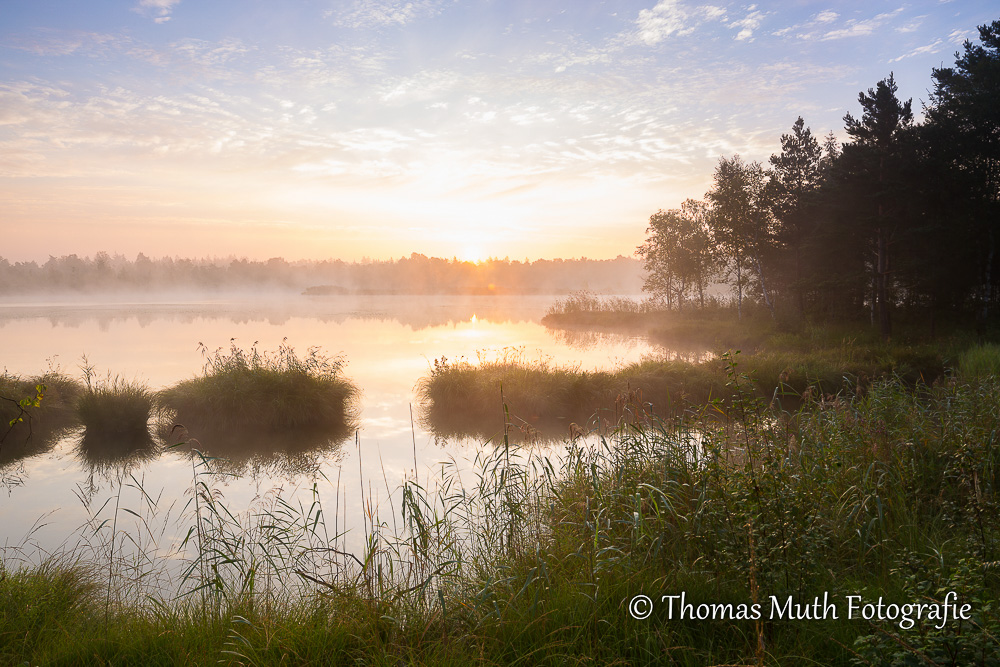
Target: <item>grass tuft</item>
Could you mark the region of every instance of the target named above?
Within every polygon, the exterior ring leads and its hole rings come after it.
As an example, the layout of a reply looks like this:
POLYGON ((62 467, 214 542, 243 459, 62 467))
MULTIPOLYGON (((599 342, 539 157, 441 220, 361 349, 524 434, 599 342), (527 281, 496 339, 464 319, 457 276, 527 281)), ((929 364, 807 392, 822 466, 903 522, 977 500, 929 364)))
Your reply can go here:
POLYGON ((187 432, 200 435, 211 434, 217 442, 234 442, 255 436, 293 441, 342 439, 350 433, 356 416, 357 388, 342 375, 343 358, 325 356, 317 347, 310 348, 306 356, 301 359, 288 344, 283 344, 273 353, 242 349, 233 342, 228 353, 220 349, 210 353, 202 346, 206 361, 202 377, 184 381, 159 393, 161 404, 175 412, 175 421, 183 423, 187 432))
POLYGON ((109 377, 102 381, 94 381, 92 367, 84 368, 87 386, 78 399, 76 405, 77 418, 84 428, 81 446, 85 459, 106 460, 126 457, 138 451, 148 450, 154 443, 150 430, 150 420, 154 411, 155 397, 145 384, 137 380, 127 380, 119 376, 109 377))

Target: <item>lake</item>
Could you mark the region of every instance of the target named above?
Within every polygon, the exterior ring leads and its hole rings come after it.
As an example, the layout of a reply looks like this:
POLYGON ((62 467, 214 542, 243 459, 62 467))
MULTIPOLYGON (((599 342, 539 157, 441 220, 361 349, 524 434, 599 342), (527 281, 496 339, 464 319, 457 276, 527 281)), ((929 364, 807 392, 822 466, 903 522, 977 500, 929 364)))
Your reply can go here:
MULTIPOLYGON (((233 514, 273 501, 278 493, 293 505, 311 503, 314 486, 323 499, 327 522, 345 551, 363 548, 366 508, 391 526, 398 503, 391 498, 405 479, 430 480, 444 464, 466 470, 477 453, 494 445, 466 438, 440 438, 421 426, 413 386, 430 372, 435 358, 472 361, 511 354, 589 369, 610 369, 660 351, 639 337, 570 334, 546 329, 539 322, 556 296, 413 297, 409 296, 250 296, 165 300, 158 302, 99 301, 87 296, 52 302, 27 301, 0 304, 0 334, 6 371, 21 376, 39 375, 53 367, 79 379, 84 358, 100 379, 109 375, 141 380, 156 390, 201 374, 205 362, 199 348, 228 350, 232 341, 244 348, 275 350, 284 342, 303 355, 312 345, 345 359, 344 374, 361 389, 358 429, 354 437, 294 456, 263 453, 242 460, 213 462, 212 469, 233 474, 213 475, 207 483, 233 514)), ((188 452, 159 448, 149 458, 124 464, 103 464, 81 454, 79 431, 64 435, 47 451, 4 465, 0 501, 0 531, 5 559, 37 562, 50 553, 75 549, 79 555, 107 549, 107 527, 136 536, 129 541, 166 559, 183 560, 185 552, 177 548, 191 527, 193 479, 206 480, 188 452)), ((498 398, 496 433, 502 432, 502 410, 498 398)), ((547 445, 538 454, 558 453, 560 445, 547 445)))

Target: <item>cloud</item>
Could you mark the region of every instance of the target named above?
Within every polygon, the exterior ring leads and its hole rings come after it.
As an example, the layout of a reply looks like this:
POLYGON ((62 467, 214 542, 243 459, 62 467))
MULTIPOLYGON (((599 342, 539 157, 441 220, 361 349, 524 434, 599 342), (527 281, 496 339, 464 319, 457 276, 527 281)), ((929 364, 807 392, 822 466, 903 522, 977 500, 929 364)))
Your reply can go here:
POLYGON ((156 23, 164 23, 170 20, 173 9, 182 0, 140 0, 139 4, 132 10, 142 14, 153 16, 156 23))
POLYGON ((898 62, 904 59, 928 53, 935 53, 939 52, 944 44, 943 39, 936 39, 933 43, 919 47, 905 54, 890 60, 890 63, 898 62))
POLYGON ((844 27, 827 32, 819 38, 823 41, 827 41, 846 38, 871 35, 890 20, 900 14, 903 10, 901 7, 891 12, 879 14, 872 18, 863 20, 852 19, 845 22, 844 27))
POLYGON ((954 44, 963 45, 965 41, 973 39, 977 33, 972 30, 959 30, 957 29, 948 34, 948 41, 954 44))
MULTIPOLYGON (((881 27, 904 11, 902 7, 889 12, 881 13, 872 18, 866 19, 850 19, 844 22, 841 28, 833 28, 831 24, 835 23, 841 16, 832 10, 825 10, 818 13, 809 20, 803 23, 790 26, 774 31, 773 35, 779 37, 793 36, 799 40, 808 41, 827 41, 846 38, 872 35, 881 27)), ((897 32, 909 32, 915 30, 919 22, 923 17, 918 17, 910 23, 897 29, 897 32)))
POLYGON ((895 32, 904 33, 916 32, 927 17, 926 15, 916 17, 908 23, 897 28, 895 32))
POLYGON ((439 0, 355 0, 347 7, 338 7, 325 13, 326 17, 332 18, 335 25, 356 29, 362 29, 394 25, 401 26, 421 18, 435 16, 441 13, 443 2, 439 0))
POLYGON ((635 22, 634 40, 652 47, 673 35, 684 36, 691 34, 698 26, 706 21, 722 19, 725 15, 725 11, 719 7, 708 5, 693 7, 686 7, 678 0, 660 0, 653 8, 640 10, 635 22))
POLYGON ((760 25, 764 17, 763 12, 756 11, 756 5, 751 5, 746 9, 751 12, 742 19, 734 21, 727 25, 731 28, 742 28, 736 37, 737 41, 744 41, 752 38, 753 33, 760 25))
POLYGON ((63 56, 80 55, 90 57, 105 57, 114 52, 128 52, 137 45, 129 38, 125 36, 75 30, 59 30, 42 28, 37 30, 10 36, 4 40, 4 46, 31 53, 40 56, 63 56))

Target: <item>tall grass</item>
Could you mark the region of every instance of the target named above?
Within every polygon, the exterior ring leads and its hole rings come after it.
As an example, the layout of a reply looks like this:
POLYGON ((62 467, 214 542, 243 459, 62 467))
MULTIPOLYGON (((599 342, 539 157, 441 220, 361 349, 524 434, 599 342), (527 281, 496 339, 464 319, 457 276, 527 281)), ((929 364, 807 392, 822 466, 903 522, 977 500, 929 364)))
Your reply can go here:
POLYGON ((971 379, 981 379, 1000 376, 1000 345, 988 343, 971 346, 960 354, 958 361, 958 372, 963 377, 971 379))
POLYGON ((528 362, 520 351, 507 349, 496 358, 481 356, 477 364, 464 361, 451 362, 444 358, 435 361, 431 374, 418 381, 416 392, 422 406, 421 416, 423 423, 440 436, 465 435, 488 437, 504 432, 506 424, 514 425, 513 435, 520 440, 545 439, 564 436, 569 423, 578 420, 585 422, 594 411, 605 405, 612 389, 613 379, 612 374, 601 372, 585 372, 578 369, 554 366, 546 358, 528 362))
MULTIPOLYGON (((276 495, 246 512, 234 512, 214 490, 209 458, 193 461, 190 544, 196 547, 188 569, 189 595, 168 604, 114 607, 108 621, 91 607, 31 602, 28 575, 0 577, 0 596, 15 601, 0 631, 5 660, 37 663, 286 664, 649 664, 996 665, 1000 661, 1000 527, 993 519, 1000 508, 1000 380, 993 378, 916 387, 892 377, 874 381, 867 392, 808 396, 796 411, 775 411, 768 396, 728 358, 723 377, 731 400, 692 406, 670 425, 652 418, 643 428, 627 419, 593 443, 569 442, 567 456, 552 460, 503 439, 477 456, 473 478, 446 463, 433 478, 403 482, 399 530, 391 530, 396 507, 381 516, 370 496, 365 498, 364 549, 348 555, 317 485, 311 502, 296 506, 276 495), (940 603, 950 590, 971 607, 971 619, 938 624, 923 619, 913 625, 846 618, 846 595, 890 603, 940 603), (661 596, 684 594, 690 604, 764 605, 761 619, 671 620, 661 596), (821 620, 781 620, 768 615, 771 596, 808 604, 827 593, 841 613, 821 620), (632 618, 630 602, 643 593, 653 604, 649 618, 632 618), (34 615, 51 620, 60 632, 30 631, 49 626, 34 615)), ((42 571, 43 586, 51 586, 57 570, 42 571)))
POLYGON ((623 314, 628 313, 635 314, 659 312, 663 305, 651 300, 639 300, 618 296, 601 296, 587 290, 574 292, 562 299, 558 299, 546 312, 550 315, 566 315, 588 313, 599 313, 606 312, 623 314))
POLYGON ((341 440, 350 433, 356 412, 357 389, 342 374, 343 358, 325 356, 318 348, 310 348, 306 356, 300 359, 291 347, 284 343, 273 353, 259 351, 255 346, 243 351, 233 340, 228 353, 220 349, 210 353, 203 347, 206 362, 203 375, 161 391, 159 397, 162 404, 175 412, 175 421, 182 422, 191 434, 211 434, 213 442, 220 446, 259 436, 271 441, 278 439, 293 447, 304 440, 341 440))
MULTIPOLYGON (((458 435, 490 437, 504 431, 505 417, 497 406, 506 403, 517 440, 560 440, 570 433, 570 423, 586 431, 607 432, 625 413, 642 422, 656 415, 664 419, 675 418, 692 404, 704 404, 714 399, 730 402, 735 394, 727 381, 725 361, 715 357, 696 362, 651 357, 608 371, 584 371, 576 367, 558 367, 545 360, 528 360, 522 354, 506 352, 495 359, 480 358, 478 362, 436 360, 430 373, 416 384, 423 424, 442 437, 458 435)), ((795 409, 806 395, 833 395, 843 391, 862 392, 877 378, 896 377, 907 383, 931 382, 945 373, 940 353, 930 347, 898 346, 874 349, 847 343, 814 351, 765 351, 740 356, 758 388, 779 406, 795 409)))
POLYGON ((95 379, 94 369, 85 362, 84 371, 86 387, 77 399, 75 408, 77 419, 84 429, 80 444, 81 451, 85 459, 97 461, 127 457, 138 451, 149 450, 154 443, 150 428, 150 421, 154 413, 155 396, 143 382, 109 375, 103 380, 95 379))

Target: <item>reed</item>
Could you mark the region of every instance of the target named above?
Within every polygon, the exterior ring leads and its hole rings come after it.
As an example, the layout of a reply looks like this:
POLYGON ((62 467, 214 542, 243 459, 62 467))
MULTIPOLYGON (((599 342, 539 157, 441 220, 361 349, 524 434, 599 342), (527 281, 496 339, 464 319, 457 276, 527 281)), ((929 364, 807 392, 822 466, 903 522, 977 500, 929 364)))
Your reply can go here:
MULTIPOLYGON (((274 493, 244 512, 228 506, 215 490, 212 459, 193 459, 186 596, 156 604, 123 601, 112 605, 110 619, 94 611, 103 589, 69 606, 53 590, 59 569, 13 574, 0 575, 0 642, 0 660, 14 664, 101 662, 119 664, 492 664, 814 664, 833 665, 898 664, 995 665, 1000 659, 1000 527, 992 519, 1000 508, 1000 379, 949 380, 917 388, 894 376, 878 379, 864 392, 806 396, 795 410, 779 410, 730 354, 721 364, 729 401, 690 405, 670 424, 654 417, 641 427, 627 420, 597 439, 567 443, 565 456, 552 458, 504 439, 478 453, 471 477, 448 463, 432 478, 404 481, 398 509, 366 498, 365 547, 348 554, 336 530, 329 534, 320 483, 311 503, 293 504, 274 493), (943 624, 847 619, 847 594, 894 603, 941 603, 949 590, 971 606, 971 619, 943 624), (689 604, 762 605, 762 618, 696 620, 670 617, 661 596, 684 593, 689 604), (780 620, 770 615, 770 598, 808 603, 828 592, 840 613, 820 620, 780 620), (639 593, 651 597, 653 613, 643 620, 630 616, 630 603, 639 593)), ((87 577, 113 576, 94 569, 87 577)))
POLYGON ((963 377, 971 379, 982 379, 1000 376, 1000 345, 989 343, 971 346, 962 352, 958 359, 958 372, 963 377))
POLYGON ((155 397, 145 384, 138 380, 128 380, 119 376, 109 376, 103 380, 95 380, 92 367, 85 366, 86 389, 81 393, 76 402, 76 413, 78 421, 84 428, 81 446, 86 456, 96 459, 125 456, 137 450, 147 449, 154 444, 150 429, 150 421, 154 413, 155 397))
POLYGON ((465 361, 450 362, 444 358, 435 361, 431 374, 418 381, 416 392, 422 406, 421 421, 443 436, 460 434, 487 437, 504 432, 505 424, 513 426, 515 434, 530 439, 531 429, 539 429, 543 432, 564 434, 567 424, 576 420, 584 421, 605 402, 610 390, 611 375, 602 372, 587 373, 575 368, 556 367, 544 359, 528 362, 519 350, 506 350, 493 360, 480 356, 478 365, 465 361))
MULTIPOLYGON (((715 399, 730 403, 735 393, 727 386, 726 363, 718 356, 694 362, 668 358, 649 358, 608 371, 587 372, 575 367, 558 367, 545 360, 529 361, 523 355, 507 353, 495 360, 481 359, 477 362, 436 360, 430 373, 417 383, 422 423, 439 436, 493 437, 508 427, 517 440, 558 440, 572 434, 570 424, 576 424, 585 431, 606 432, 626 416, 632 421, 647 422, 652 418, 673 419, 695 404, 705 404, 715 399), (501 401, 509 407, 509 420, 497 407, 501 401)), ((834 395, 843 391, 864 392, 876 378, 895 377, 910 384, 929 383, 945 375, 942 354, 932 347, 899 345, 875 347, 846 343, 806 352, 801 350, 763 351, 739 356, 758 389, 779 405, 792 410, 801 404, 803 395, 834 395)))
POLYGON ((350 431, 356 412, 357 388, 342 375, 343 358, 326 356, 317 348, 310 348, 306 356, 300 359, 291 347, 284 343, 273 353, 259 351, 256 346, 244 351, 233 342, 227 353, 220 349, 210 353, 202 346, 206 361, 203 376, 179 383, 158 393, 160 402, 175 413, 175 421, 182 422, 191 433, 231 434, 238 439, 248 434, 263 434, 269 437, 284 434, 298 440, 313 433, 324 439, 345 437, 350 431))

